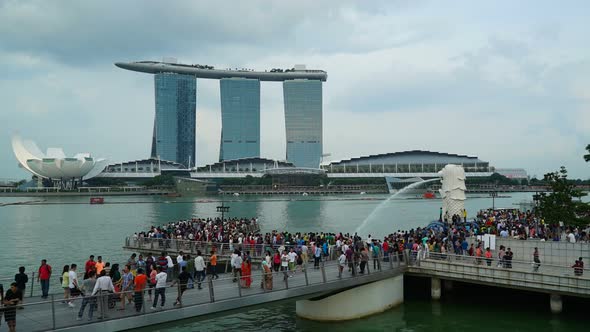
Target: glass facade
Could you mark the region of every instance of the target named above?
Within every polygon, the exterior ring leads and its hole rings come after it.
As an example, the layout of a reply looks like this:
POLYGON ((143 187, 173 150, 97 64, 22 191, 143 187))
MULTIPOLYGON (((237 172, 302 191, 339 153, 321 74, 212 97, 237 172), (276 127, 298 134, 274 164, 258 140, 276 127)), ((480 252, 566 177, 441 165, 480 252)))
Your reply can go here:
POLYGON ((155 74, 155 112, 154 137, 152 141, 152 157, 179 163, 187 167, 194 166, 196 162, 196 80, 194 76, 169 73, 155 74))
POLYGON ((283 82, 286 134, 287 145, 286 150, 286 160, 298 167, 318 168, 321 161, 322 151, 322 82, 318 80, 288 80, 283 82))
POLYGON ((220 80, 220 90, 222 121, 222 126, 219 161, 257 157, 260 157, 260 81, 256 79, 232 78, 225 78, 220 80))

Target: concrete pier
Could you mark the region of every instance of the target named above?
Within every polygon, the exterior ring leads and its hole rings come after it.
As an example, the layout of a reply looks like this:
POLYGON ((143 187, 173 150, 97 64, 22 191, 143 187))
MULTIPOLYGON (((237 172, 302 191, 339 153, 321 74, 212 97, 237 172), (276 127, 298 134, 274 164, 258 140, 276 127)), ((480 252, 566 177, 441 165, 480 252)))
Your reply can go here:
POLYGON ((439 300, 441 297, 441 279, 437 278, 431 278, 431 296, 433 300, 439 300))
POLYGON ((552 313, 557 314, 561 313, 563 308, 563 304, 561 295, 557 294, 551 294, 550 297, 550 308, 552 313))
POLYGON ((298 316, 311 320, 322 321, 338 321, 356 319, 379 313, 399 305, 403 303, 403 274, 398 276, 383 280, 377 281, 359 286, 329 295, 307 300, 301 300, 296 302, 296 312, 298 316))

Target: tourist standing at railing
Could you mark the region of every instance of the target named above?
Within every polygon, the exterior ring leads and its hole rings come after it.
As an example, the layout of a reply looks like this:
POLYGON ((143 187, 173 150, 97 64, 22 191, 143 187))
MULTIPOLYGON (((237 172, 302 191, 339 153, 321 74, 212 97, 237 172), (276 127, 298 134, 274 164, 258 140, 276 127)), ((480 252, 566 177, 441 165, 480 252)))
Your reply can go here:
POLYGON ((295 274, 296 265, 297 255, 295 252, 293 247, 291 247, 288 254, 287 254, 289 259, 288 264, 290 273, 290 277, 293 277, 295 274))
POLYGON ((576 263, 571 267, 574 268, 574 272, 575 276, 582 276, 583 274, 584 266, 583 259, 582 257, 578 257, 580 258, 574 262, 576 263))
POLYGON ((486 262, 487 266, 490 267, 492 262, 492 258, 493 256, 490 248, 488 247, 487 246, 485 254, 486 262))
POLYGON ((504 267, 507 268, 512 268, 512 265, 513 253, 511 250, 511 248, 507 248, 506 252, 504 256, 504 267))
MULTIPOLYGON (((25 268, 26 267, 23 266, 19 267, 19 273, 15 275, 14 280, 15 281, 17 285, 17 290, 18 288, 21 297, 20 298, 20 303, 24 303, 23 300, 23 294, 25 293, 26 285, 28 282, 28 277, 26 273, 25 275, 25 268)), ((19 305, 18 309, 23 309, 23 307, 19 305)))
POLYGON ((231 253, 230 260, 230 264, 231 266, 233 279, 231 281, 236 282, 240 276, 241 271, 242 259, 240 255, 240 251, 236 248, 232 254, 231 253))
POLYGON ((6 292, 3 298, 2 302, 4 305, 4 317, 7 324, 10 332, 16 332, 16 307, 22 297, 22 296, 18 290, 16 282, 13 282, 10 287, 6 292))
POLYGON ((158 273, 156 276, 156 282, 154 298, 153 303, 151 308, 152 310, 156 310, 157 302, 158 302, 158 298, 161 297, 160 307, 163 309, 165 302, 166 282, 168 277, 166 272, 161 268, 163 267, 158 267, 158 273))
POLYGON ((134 277, 132 273, 129 265, 125 265, 123 271, 121 288, 120 292, 121 302, 121 308, 118 310, 125 310, 126 299, 130 305, 132 299, 132 295, 130 292, 133 288, 134 277))
POLYGON ((252 282, 251 269, 251 260, 249 259, 244 259, 241 266, 241 275, 240 280, 241 284, 240 286, 244 288, 250 288, 252 282))
POLYGON ((70 300, 68 304, 71 307, 75 307, 74 303, 73 303, 72 299, 77 297, 80 295, 80 291, 79 286, 77 274, 77 265, 75 264, 71 264, 70 266, 69 277, 69 288, 70 300))
MULTIPOLYGON (((141 268, 145 272, 147 269, 147 264, 142 254, 139 254, 137 262, 137 270, 138 270, 141 268)), ((136 274, 135 274, 136 276, 137 272, 136 270, 136 274)))
POLYGON ((147 285, 147 277, 143 268, 137 268, 137 274, 134 280, 134 289, 133 287, 134 292, 133 299, 136 312, 140 312, 142 308, 143 304, 144 291, 147 285))
POLYGON ((505 248, 502 244, 500 247, 500 249, 498 252, 498 262, 497 267, 504 267, 504 260, 505 252, 505 248))
POLYGON ((128 260, 126 265, 129 266, 130 273, 134 276, 136 275, 137 268, 137 264, 136 259, 137 255, 134 253, 132 253, 132 254, 128 260))
POLYGON ((342 278, 342 276, 343 270, 346 265, 346 255, 342 252, 340 252, 340 255, 338 259, 338 278, 342 278))
POLYGON ((89 278, 88 277, 88 273, 91 271, 96 269, 96 263, 94 260, 94 255, 90 255, 88 261, 86 261, 85 266, 85 273, 83 279, 89 278))
POLYGON ((81 292, 84 297, 79 311, 77 316, 77 320, 81 320, 83 316, 85 308, 89 305, 88 320, 91 321, 92 319, 96 304, 96 298, 92 294, 97 282, 96 276, 96 272, 92 268, 87 274, 88 278, 83 281, 80 288, 81 292))
POLYGON ((273 274, 268 261, 267 260, 263 260, 261 266, 262 275, 261 288, 262 288, 266 290, 272 290, 273 286, 273 274))
POLYGON ((369 260, 369 255, 367 250, 368 249, 364 247, 361 249, 360 256, 360 273, 363 274, 364 274, 364 272, 369 260))
POLYGON ((281 262, 281 256, 278 250, 276 250, 273 256, 273 262, 272 266, 275 273, 276 271, 277 275, 279 270, 280 270, 281 262))
POLYGON ((48 264, 46 259, 41 260, 41 265, 39 268, 37 281, 40 282, 41 286, 42 294, 42 298, 45 299, 48 297, 49 286, 51 274, 52 272, 52 267, 48 264))
POLYGON ((92 292, 92 296, 99 296, 99 307, 101 311, 101 315, 104 319, 108 317, 108 300, 111 292, 114 292, 114 286, 111 277, 107 274, 106 269, 101 271, 100 276, 96 281, 96 283, 92 292))
POLYGON ((155 264, 153 264, 148 277, 148 286, 147 284, 149 300, 151 303, 152 297, 152 289, 155 287, 156 283, 156 276, 158 272, 157 271, 157 265, 155 264))
POLYGON ((289 257, 286 251, 283 250, 281 256, 281 270, 283 273, 283 280, 287 280, 289 276, 288 273, 288 269, 289 257))
POLYGON ((100 275, 101 271, 104 269, 105 265, 105 264, 102 259, 102 256, 98 256, 96 263, 95 262, 96 275, 100 275))
POLYGON ((211 279, 216 278, 214 279, 219 279, 219 277, 217 274, 217 256, 214 250, 210 251, 209 266, 210 272, 209 270, 210 277, 211 279))
POLYGON ((198 289, 202 289, 201 282, 206 279, 205 278, 205 271, 206 265, 204 260, 202 256, 201 255, 201 251, 197 249, 197 256, 194 260, 194 266, 196 274, 196 280, 198 288, 198 289))
POLYGON ((165 258, 166 260, 166 272, 167 276, 169 279, 168 281, 172 280, 173 276, 174 263, 171 256, 168 254, 167 253, 165 258))
POLYGON ((62 274, 60 278, 62 288, 64 291, 64 301, 61 302, 66 304, 68 300, 69 302, 69 269, 70 269, 69 265, 65 265, 63 268, 62 274))
POLYGON ((533 272, 538 272, 539 268, 541 265, 540 256, 539 252, 538 247, 536 247, 534 248, 533 257, 533 272))

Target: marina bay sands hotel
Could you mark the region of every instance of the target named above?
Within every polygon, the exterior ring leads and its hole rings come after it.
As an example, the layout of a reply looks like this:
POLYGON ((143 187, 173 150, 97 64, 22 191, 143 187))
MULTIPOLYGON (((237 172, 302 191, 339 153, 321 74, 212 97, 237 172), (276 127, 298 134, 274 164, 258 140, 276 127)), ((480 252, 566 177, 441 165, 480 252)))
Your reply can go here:
POLYGON ((164 60, 165 62, 144 61, 127 63, 114 63, 118 67, 133 71, 154 74, 155 94, 155 115, 151 153, 152 157, 177 162, 190 168, 196 165, 196 94, 197 78, 216 79, 220 80, 220 90, 222 125, 219 161, 223 161, 247 158, 260 157, 260 81, 283 82, 283 89, 286 135, 286 160, 298 167, 319 168, 322 154, 322 82, 327 81, 327 72, 320 70, 309 70, 300 64, 291 69, 273 69, 264 72, 244 69, 217 69, 211 66, 178 64, 175 60, 164 60))

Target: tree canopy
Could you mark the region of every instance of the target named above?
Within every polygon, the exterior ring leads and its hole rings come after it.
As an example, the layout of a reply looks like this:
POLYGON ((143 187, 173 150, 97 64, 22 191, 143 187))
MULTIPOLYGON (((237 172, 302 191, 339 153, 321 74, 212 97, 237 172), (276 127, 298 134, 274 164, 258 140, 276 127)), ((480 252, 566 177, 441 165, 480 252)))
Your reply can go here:
POLYGON ((586 195, 579 190, 575 189, 574 184, 567 179, 567 172, 566 168, 562 166, 559 171, 548 173, 544 175, 544 180, 551 188, 551 193, 541 193, 539 198, 540 204, 539 209, 543 218, 549 223, 554 224, 562 222, 566 225, 584 226, 590 223, 589 213, 590 211, 590 204, 581 202, 580 198, 586 195))

